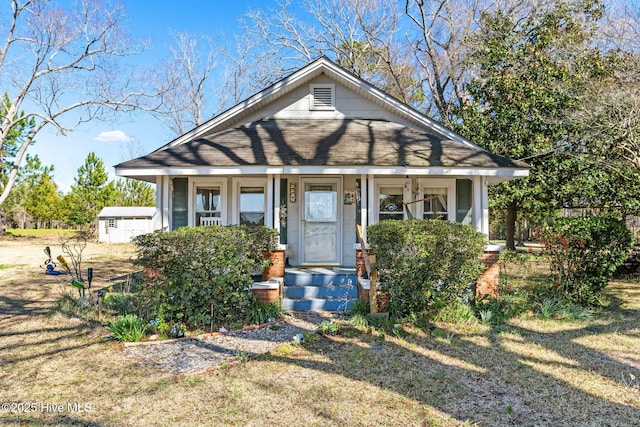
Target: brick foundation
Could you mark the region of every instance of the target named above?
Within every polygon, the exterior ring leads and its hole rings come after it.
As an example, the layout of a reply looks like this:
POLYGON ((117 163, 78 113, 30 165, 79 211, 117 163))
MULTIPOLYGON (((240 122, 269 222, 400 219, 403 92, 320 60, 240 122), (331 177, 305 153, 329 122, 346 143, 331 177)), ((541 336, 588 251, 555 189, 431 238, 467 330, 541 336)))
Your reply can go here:
POLYGON ((359 300, 364 301, 368 301, 369 299, 369 283, 370 283, 368 279, 358 279, 357 284, 358 296, 359 300), (363 285, 364 282, 364 287, 363 285))
POLYGON ((267 280, 273 277, 283 277, 285 272, 285 250, 275 250, 268 253, 263 253, 263 259, 271 259, 271 265, 265 267, 262 273, 262 279, 267 280))
POLYGON ((498 262, 500 255, 500 250, 486 250, 483 255, 481 261, 485 266, 485 270, 476 281, 475 290, 476 297, 480 297, 486 295, 493 297, 498 297, 499 275, 500 271, 498 262))
POLYGON ((275 303, 281 303, 281 288, 280 283, 274 282, 257 282, 252 285, 252 290, 260 302, 264 304, 275 303))
MULTIPOLYGON (((370 281, 367 279, 359 279, 357 284, 358 292, 358 297, 360 301, 369 301, 370 289, 370 281)), ((390 296, 388 292, 383 292, 377 291, 377 296, 378 312, 384 312, 388 310, 390 302, 390 296)))

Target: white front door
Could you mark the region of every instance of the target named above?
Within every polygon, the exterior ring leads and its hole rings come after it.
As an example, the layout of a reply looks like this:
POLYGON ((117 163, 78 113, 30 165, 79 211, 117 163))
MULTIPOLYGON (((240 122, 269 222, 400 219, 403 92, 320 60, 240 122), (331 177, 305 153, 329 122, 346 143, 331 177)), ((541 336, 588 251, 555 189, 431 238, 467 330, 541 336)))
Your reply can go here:
POLYGON ((340 178, 301 178, 301 186, 303 190, 302 205, 301 244, 302 264, 339 264, 340 260, 341 230, 340 222, 341 214, 339 193, 340 187, 340 178))

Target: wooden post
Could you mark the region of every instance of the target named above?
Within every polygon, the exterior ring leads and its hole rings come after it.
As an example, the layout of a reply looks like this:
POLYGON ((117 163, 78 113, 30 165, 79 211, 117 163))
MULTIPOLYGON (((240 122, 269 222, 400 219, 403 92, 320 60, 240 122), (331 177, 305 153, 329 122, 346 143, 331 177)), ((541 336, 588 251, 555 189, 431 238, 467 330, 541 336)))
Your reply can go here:
POLYGON ((370 303, 370 309, 371 313, 378 313, 378 308, 376 294, 376 288, 377 274, 372 271, 371 263, 375 263, 375 257, 368 254, 366 248, 366 243, 363 236, 362 227, 360 224, 356 224, 357 232, 361 247, 361 250, 367 273, 367 275, 370 281, 369 297, 370 303))
POLYGON ((102 295, 100 292, 98 295, 98 308, 99 322, 102 323, 102 295))
MULTIPOLYGON (((369 293, 370 299, 370 313, 378 313, 377 292, 377 281, 378 277, 377 272, 372 272, 369 277, 370 277, 370 295, 369 293)), ((375 260, 375 255, 370 255, 372 256, 367 255, 371 263, 375 263, 376 259, 375 260)))

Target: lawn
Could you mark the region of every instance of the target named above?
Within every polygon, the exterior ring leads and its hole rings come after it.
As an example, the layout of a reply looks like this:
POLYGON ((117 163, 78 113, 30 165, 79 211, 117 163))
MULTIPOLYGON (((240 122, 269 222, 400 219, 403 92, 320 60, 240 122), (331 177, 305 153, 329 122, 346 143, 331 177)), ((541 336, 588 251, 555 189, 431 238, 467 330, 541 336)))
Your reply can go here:
POLYGON ((76 232, 72 230, 60 229, 8 229, 7 232, 10 236, 21 237, 45 238, 58 237, 71 236, 76 232))
MULTIPOLYGON (((1 407, 0 425, 188 426, 197 425, 369 426, 546 425, 603 426, 640 425, 640 283, 637 279, 613 282, 607 290, 608 307, 587 320, 571 321, 521 316, 502 326, 439 323, 429 332, 408 328, 400 336, 345 328, 338 335, 321 337, 301 345, 285 345, 265 356, 199 376, 170 375, 125 358, 121 344, 105 339, 108 333, 97 325, 51 312, 57 298, 68 289, 65 277, 43 275, 43 246, 50 246, 55 257, 61 251, 57 237, 25 238, 0 239, 0 261, 4 266, 0 278, 0 402, 17 404, 1 407)), ((91 244, 85 249, 84 265, 94 267, 94 287, 132 271, 133 246, 91 244)), ((524 285, 542 274, 540 265, 507 270, 524 285)))

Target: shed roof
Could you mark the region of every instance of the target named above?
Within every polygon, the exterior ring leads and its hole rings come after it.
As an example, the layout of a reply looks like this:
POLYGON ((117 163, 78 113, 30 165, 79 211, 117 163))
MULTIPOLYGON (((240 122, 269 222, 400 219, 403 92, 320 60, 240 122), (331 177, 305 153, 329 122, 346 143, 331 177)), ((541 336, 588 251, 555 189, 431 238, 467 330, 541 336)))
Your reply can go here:
POLYGON ((155 216, 156 211, 156 207, 123 207, 114 206, 103 208, 98 215, 99 218, 127 217, 144 218, 151 218, 155 216))

